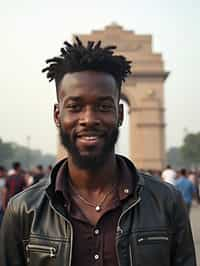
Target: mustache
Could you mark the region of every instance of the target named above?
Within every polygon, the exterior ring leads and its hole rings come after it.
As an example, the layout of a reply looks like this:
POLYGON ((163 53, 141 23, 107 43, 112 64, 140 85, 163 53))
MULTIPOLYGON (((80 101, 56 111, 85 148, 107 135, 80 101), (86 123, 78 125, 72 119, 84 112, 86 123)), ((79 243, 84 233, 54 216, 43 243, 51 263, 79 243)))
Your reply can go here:
POLYGON ((89 127, 85 128, 77 129, 78 130, 74 131, 73 135, 76 137, 89 136, 103 136, 107 135, 106 132, 107 132, 104 128, 94 127, 95 126, 88 128, 89 127))
POLYGON ((84 130, 82 131, 76 132, 76 137, 82 137, 97 136, 101 137, 105 136, 105 132, 101 130, 102 131, 97 130, 99 131, 94 130, 96 131, 92 130, 93 131, 89 130, 84 130))

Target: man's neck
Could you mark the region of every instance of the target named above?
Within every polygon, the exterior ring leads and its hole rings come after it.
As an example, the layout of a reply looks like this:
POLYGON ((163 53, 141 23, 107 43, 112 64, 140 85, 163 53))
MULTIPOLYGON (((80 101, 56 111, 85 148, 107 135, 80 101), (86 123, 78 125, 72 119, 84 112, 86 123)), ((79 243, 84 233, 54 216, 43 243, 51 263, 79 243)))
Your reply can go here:
POLYGON ((82 169, 77 166, 73 161, 71 157, 68 158, 68 164, 69 174, 73 183, 73 185, 77 187, 76 188, 80 190, 101 192, 102 191, 108 187, 118 182, 118 175, 116 159, 115 155, 111 155, 102 166, 97 169, 82 169))

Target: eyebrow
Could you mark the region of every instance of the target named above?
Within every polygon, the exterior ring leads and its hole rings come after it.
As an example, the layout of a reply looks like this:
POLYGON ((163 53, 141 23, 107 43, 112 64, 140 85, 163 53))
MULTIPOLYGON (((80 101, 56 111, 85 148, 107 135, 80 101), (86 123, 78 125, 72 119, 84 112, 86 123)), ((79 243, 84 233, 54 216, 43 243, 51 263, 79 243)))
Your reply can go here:
POLYGON ((68 100, 75 101, 81 101, 81 97, 79 96, 71 96, 65 99, 67 100, 64 101, 70 101, 68 100))

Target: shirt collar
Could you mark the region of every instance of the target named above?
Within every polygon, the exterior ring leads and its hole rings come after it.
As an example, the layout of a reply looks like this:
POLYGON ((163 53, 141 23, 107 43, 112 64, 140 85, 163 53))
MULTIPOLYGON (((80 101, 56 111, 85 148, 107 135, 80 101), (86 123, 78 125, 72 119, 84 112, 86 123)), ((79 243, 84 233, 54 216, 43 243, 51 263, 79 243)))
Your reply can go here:
MULTIPOLYGON (((135 167, 132 169, 128 166, 127 161, 128 160, 123 157, 118 155, 116 156, 117 160, 118 168, 120 172, 119 177, 120 175, 120 181, 118 187, 118 191, 119 199, 122 200, 126 199, 129 196, 134 194, 136 186, 137 183, 139 178, 136 170, 135 167)), ((68 184, 67 179, 69 178, 68 165, 68 161, 64 160, 61 165, 56 175, 55 186, 55 190, 56 194, 60 194, 64 197, 65 201, 69 201, 68 192, 67 194, 68 188, 68 184)))

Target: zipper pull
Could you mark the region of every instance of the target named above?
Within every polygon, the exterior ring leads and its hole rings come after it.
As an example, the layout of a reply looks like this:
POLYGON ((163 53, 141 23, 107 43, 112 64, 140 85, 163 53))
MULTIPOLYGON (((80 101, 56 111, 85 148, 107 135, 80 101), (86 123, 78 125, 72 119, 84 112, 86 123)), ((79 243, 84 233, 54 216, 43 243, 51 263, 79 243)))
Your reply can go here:
POLYGON ((50 256, 51 258, 55 257, 55 255, 54 248, 50 248, 50 256))
POLYGON ((144 238, 139 238, 138 241, 139 244, 141 242, 144 241, 144 238))

